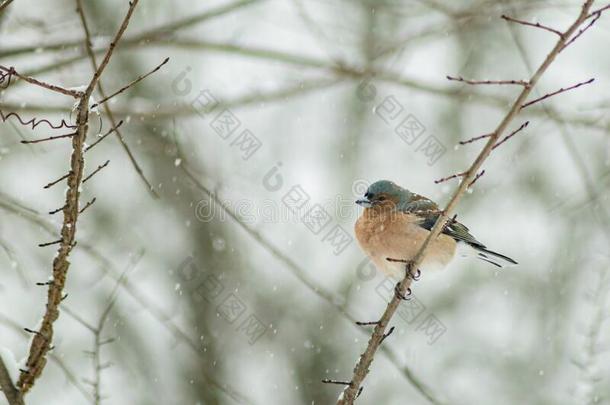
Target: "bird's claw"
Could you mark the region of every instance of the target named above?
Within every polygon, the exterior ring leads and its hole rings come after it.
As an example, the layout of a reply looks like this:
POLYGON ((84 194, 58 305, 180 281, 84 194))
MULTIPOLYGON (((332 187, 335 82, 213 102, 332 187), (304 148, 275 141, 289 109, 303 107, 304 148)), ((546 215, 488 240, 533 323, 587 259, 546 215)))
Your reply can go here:
POLYGON ((410 288, 407 288, 407 292, 406 296, 401 293, 400 291, 400 287, 401 283, 398 283, 395 287, 394 291, 396 296, 400 299, 403 300, 407 301, 410 300, 410 295, 411 297, 412 292, 410 288))
POLYGON ((421 271, 420 269, 416 269, 415 273, 414 273, 409 270, 409 274, 410 278, 414 281, 418 281, 421 277, 421 271))

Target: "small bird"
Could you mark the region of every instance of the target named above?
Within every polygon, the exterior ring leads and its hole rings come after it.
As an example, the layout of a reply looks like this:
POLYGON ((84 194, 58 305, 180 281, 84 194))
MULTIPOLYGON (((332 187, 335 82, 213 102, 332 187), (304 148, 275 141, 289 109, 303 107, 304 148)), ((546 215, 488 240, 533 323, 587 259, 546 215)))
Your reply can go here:
MULTIPOLYGON (((366 208, 355 224, 355 234, 361 247, 379 270, 390 276, 403 278, 405 274, 405 262, 412 260, 429 234, 441 212, 437 204, 425 197, 409 191, 388 180, 380 180, 369 186, 363 198, 355 202, 366 208)), ((473 255, 482 260, 499 267, 518 263, 505 255, 490 250, 470 234, 467 227, 453 219, 449 221, 440 235, 430 245, 421 266, 422 271, 443 268, 451 261, 459 247, 463 255, 473 255)))

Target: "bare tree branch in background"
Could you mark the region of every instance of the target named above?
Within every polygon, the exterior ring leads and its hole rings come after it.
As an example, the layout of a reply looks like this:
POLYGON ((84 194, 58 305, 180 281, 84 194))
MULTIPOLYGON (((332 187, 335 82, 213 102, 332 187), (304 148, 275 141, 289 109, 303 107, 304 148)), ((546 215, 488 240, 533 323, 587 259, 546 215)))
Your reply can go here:
POLYGON ((92 357, 94 369, 94 375, 93 379, 86 379, 85 382, 92 386, 93 394, 93 401, 95 405, 100 405, 102 401, 101 386, 101 375, 102 371, 110 366, 110 363, 102 363, 101 356, 101 348, 107 344, 111 343, 116 339, 112 338, 102 339, 102 333, 111 311, 116 301, 119 289, 121 284, 131 270, 136 267, 138 263, 145 253, 142 251, 131 259, 127 267, 116 281, 115 285, 107 299, 107 303, 96 324, 92 325, 84 320, 74 311, 65 306, 61 308, 94 335, 93 349, 85 353, 92 357))
POLYGON ((19 391, 14 384, 9 373, 7 368, 1 355, 0 356, 0 386, 9 404, 10 405, 24 405, 23 399, 19 391))
MULTIPOLYGON (((118 128, 119 126, 111 109, 108 104, 104 104, 104 109, 112 126, 115 130, 114 132, 122 147, 126 153, 134 169, 143 182, 145 183, 147 191, 155 198, 160 198, 144 174, 129 147, 125 142, 121 133, 118 128)), ((87 21, 82 4, 82 0, 76 0, 77 11, 85 33, 85 46, 93 71, 97 71, 98 65, 95 54, 92 48, 91 37, 87 21)), ((101 80, 97 81, 97 88, 104 101, 109 97, 107 97, 101 80)), ((92 108, 103 103, 103 100, 90 107, 92 108)), ((132 82, 124 88, 126 88, 138 82, 132 82)), ((167 58, 163 64, 167 62, 167 58)))
MULTIPOLYGON (((202 352, 198 342, 194 339, 174 321, 170 315, 160 307, 158 303, 144 295, 128 278, 123 278, 119 286, 145 311, 174 337, 178 341, 182 342, 197 356, 202 356, 202 352)), ((43 230, 53 237, 59 236, 52 223, 36 211, 19 203, 9 196, 0 191, 0 208, 18 216, 43 230)), ((92 244, 82 239, 76 248, 81 249, 89 256, 100 264, 100 268, 109 276, 118 282, 121 278, 121 274, 111 261, 107 258, 92 244)), ((238 403, 243 404, 252 404, 253 402, 240 392, 227 383, 218 381, 215 376, 207 374, 203 376, 208 383, 238 403)), ((4 322, 14 326, 7 318, 0 314, 0 320, 5 317, 4 322)), ((58 364, 61 368, 65 370, 65 366, 58 364)), ((19 331, 24 330, 18 326, 19 331)))
POLYGON ((497 142, 508 126, 519 113, 532 90, 560 52, 571 39, 572 35, 576 32, 589 17, 589 12, 594 0, 587 0, 583 5, 580 13, 573 24, 562 34, 551 51, 544 60, 530 79, 515 101, 512 106, 488 140, 486 144, 466 173, 462 181, 452 196, 448 204, 442 212, 416 255, 406 267, 406 276, 396 285, 396 292, 374 329, 366 349, 357 362, 350 383, 344 390, 336 404, 341 405, 353 404, 361 389, 362 383, 368 374, 376 352, 386 335, 386 329, 401 301, 401 296, 405 296, 410 287, 412 274, 421 264, 431 242, 441 233, 451 214, 480 168, 484 161, 488 158, 497 142))

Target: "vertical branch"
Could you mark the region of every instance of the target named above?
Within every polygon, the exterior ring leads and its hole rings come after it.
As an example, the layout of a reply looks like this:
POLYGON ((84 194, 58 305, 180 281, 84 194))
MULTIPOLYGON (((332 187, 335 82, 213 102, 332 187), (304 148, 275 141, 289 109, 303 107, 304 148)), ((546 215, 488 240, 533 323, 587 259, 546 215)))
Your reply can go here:
POLYGON ((0 386, 9 404, 10 405, 24 405, 22 397, 19 391, 14 384, 3 360, 1 355, 0 357, 0 386))
POLYGON ((75 242, 76 228, 79 211, 80 188, 82 183, 84 164, 84 144, 88 130, 89 106, 89 101, 95 87, 108 64, 118 43, 126 29, 135 8, 140 0, 132 0, 127 13, 120 27, 112 41, 101 64, 95 72, 86 89, 80 98, 76 110, 76 135, 72 137, 72 152, 70 162, 70 169, 67 181, 68 188, 63 209, 63 221, 60 233, 61 238, 57 254, 53 261, 52 282, 49 283, 46 310, 43 316, 40 329, 34 333, 26 364, 26 369, 21 372, 17 385, 23 395, 29 391, 45 367, 47 354, 51 347, 51 343, 53 339, 54 323, 59 316, 59 306, 63 298, 63 292, 70 263, 68 259, 75 242))
POLYGON ((375 328, 365 351, 360 357, 354 369, 352 378, 349 385, 345 388, 337 403, 339 405, 353 404, 361 388, 362 383, 368 374, 375 355, 385 336, 385 329, 399 306, 401 300, 400 295, 405 295, 411 284, 411 273, 419 267, 432 241, 438 237, 453 211, 483 163, 491 153, 494 146, 509 125, 518 114, 532 90, 566 44, 567 40, 586 20, 594 0, 587 0, 583 5, 580 13, 573 24, 561 35, 553 48, 535 72, 529 81, 529 86, 525 86, 503 119, 489 138, 486 144, 470 167, 465 173, 463 180, 442 212, 428 236, 411 262, 406 265, 406 276, 397 286, 397 292, 389 303, 375 328))

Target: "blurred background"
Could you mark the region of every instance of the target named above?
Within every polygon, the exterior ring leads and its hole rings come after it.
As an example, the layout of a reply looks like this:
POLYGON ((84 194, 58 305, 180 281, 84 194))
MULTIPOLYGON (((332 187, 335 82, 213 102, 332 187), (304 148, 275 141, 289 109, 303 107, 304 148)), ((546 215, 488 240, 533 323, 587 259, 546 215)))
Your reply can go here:
MULTIPOLYGON (((378 320, 394 284, 375 272, 354 240, 353 225, 361 211, 353 203, 375 179, 389 179, 444 205, 457 185, 456 179, 435 185, 434 180, 466 169, 484 144, 457 146, 459 141, 493 131, 520 90, 518 86, 470 86, 446 80, 446 74, 478 79, 527 79, 557 41, 553 33, 503 22, 501 14, 565 29, 579 13, 580 1, 290 0, 212 1, 141 2, 101 82, 110 94, 170 57, 160 71, 107 103, 115 121, 122 120, 123 145, 114 133, 85 155, 88 173, 109 159, 111 164, 83 186, 81 205, 95 197, 97 201, 81 217, 50 362, 26 400, 30 404, 334 404, 343 387, 321 383, 322 379, 348 380, 371 331, 353 322, 378 320)), ((537 96, 595 77, 595 82, 528 108, 512 123, 511 131, 529 119, 530 126, 495 151, 484 165, 486 173, 458 205, 458 217, 486 245, 518 260, 519 266, 499 270, 481 261, 457 259, 443 272, 423 275, 413 288, 415 299, 403 305, 391 324, 397 327, 376 356, 359 404, 610 404, 609 356, 610 178, 610 55, 605 51, 610 35, 607 15, 556 60, 533 93, 537 96)), ((26 356, 30 337, 22 328, 35 328, 44 310, 47 288, 35 285, 48 279, 57 245, 41 248, 36 245, 56 239, 62 214, 48 215, 63 204, 65 183, 43 190, 44 185, 62 176, 69 166, 70 142, 63 140, 23 146, 22 141, 66 133, 41 124, 33 131, 12 117, 0 123, 0 345, 5 363, 18 364, 26 356)), ((66 88, 87 84, 93 72, 85 50, 83 29, 73 1, 16 0, 0 14, 0 64, 66 88)), ((16 80, 0 93, 0 111, 23 117, 74 122, 71 99, 16 80)), ((83 1, 99 60, 127 11, 127 1, 83 1)), ((112 127, 106 109, 90 117, 89 145, 112 127)))

